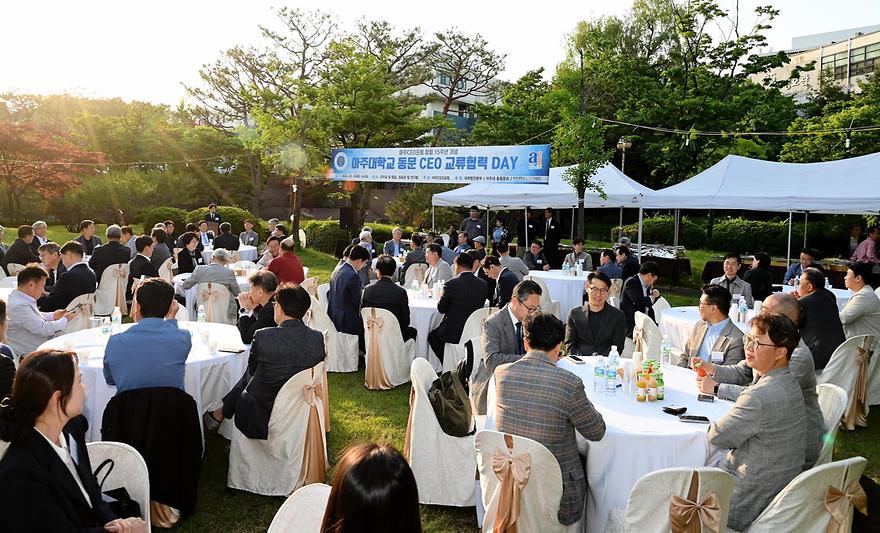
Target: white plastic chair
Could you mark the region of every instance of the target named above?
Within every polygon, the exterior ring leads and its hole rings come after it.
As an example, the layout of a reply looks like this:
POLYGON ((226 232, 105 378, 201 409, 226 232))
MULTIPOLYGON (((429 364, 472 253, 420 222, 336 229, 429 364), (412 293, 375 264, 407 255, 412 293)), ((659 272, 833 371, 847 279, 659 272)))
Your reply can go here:
POLYGON ((96 469, 104 460, 113 459, 113 468, 103 481, 107 467, 101 472, 101 476, 98 480, 99 484, 103 480, 102 490, 106 491, 124 487, 131 498, 139 504, 148 532, 150 528, 150 483, 148 467, 140 453, 130 445, 121 442, 103 441, 87 443, 87 450, 92 467, 96 469))
POLYGON ((633 332, 634 349, 638 350, 640 346, 637 340, 640 335, 643 342, 641 351, 646 358, 656 358, 660 353, 662 342, 662 335, 656 323, 647 315, 637 310, 634 316, 635 326, 633 332))
POLYGON ((425 274, 428 268, 427 263, 412 263, 406 270, 404 277, 404 287, 408 288, 411 287, 413 280, 418 280, 420 284, 424 282, 425 274))
POLYGON ((323 397, 319 388, 323 387, 324 373, 324 362, 309 369, 301 371, 289 379, 279 392, 274 402, 268 428, 268 438, 264 440, 247 438, 233 424, 227 483, 229 487, 268 496, 286 496, 303 485, 325 481, 328 468, 323 397), (320 449, 314 450, 307 445, 309 431, 320 433, 321 444, 320 449), (316 461, 310 464, 309 457, 313 453, 316 461))
POLYGON ((0 282, 0 288, 17 288, 17 276, 5 276, 0 282))
POLYGON ((505 455, 510 454, 515 458, 523 454, 529 455, 531 462, 531 474, 521 493, 520 506, 520 514, 516 523, 519 533, 566 533, 580 531, 583 517, 577 522, 568 526, 560 524, 557 517, 563 488, 561 473, 558 463, 550 451, 539 443, 527 438, 486 430, 476 432, 474 447, 476 455, 477 468, 479 472, 482 502, 486 512, 482 527, 484 531, 492 531, 496 521, 496 506, 494 502, 498 499, 499 479, 492 467, 492 457, 496 450, 505 455), (508 447, 507 440, 513 445, 508 447))
POLYGON ((170 257, 159 267, 158 272, 160 278, 168 282, 173 284, 173 261, 171 257, 170 257))
POLYGON ((229 304, 231 297, 231 293, 227 287, 218 283, 207 282, 197 284, 196 289, 196 308, 201 305, 204 305, 206 314, 206 321, 209 322, 225 324, 235 324, 235 320, 229 313, 229 304))
MULTIPOLYGON (((833 352, 829 361, 822 373, 817 378, 817 384, 830 383, 836 385, 846 392, 848 399, 847 406, 844 413, 849 413, 851 409, 858 409, 858 395, 856 389, 856 384, 859 372, 859 365, 857 364, 858 350, 870 347, 874 341, 873 337, 869 335, 862 335, 847 339, 833 352)), ((865 402, 864 409, 866 417, 869 411, 869 404, 865 402)))
POLYGON ((428 397, 428 392, 437 375, 426 359, 418 358, 412 362, 410 373, 412 388, 410 396, 410 411, 406 435, 405 454, 411 466, 418 488, 419 502, 423 504, 443 505, 463 507, 473 506, 475 502, 474 474, 476 467, 474 452, 474 436, 454 437, 445 433, 440 426, 428 397))
POLYGON ((467 341, 475 337, 481 337, 482 331, 486 320, 497 312, 497 308, 484 307, 473 311, 466 321, 458 344, 445 343, 444 350, 443 371, 453 370, 466 354, 466 346, 467 341))
POLYGON ((16 276, 19 272, 25 268, 25 266, 20 264, 14 263, 8 263, 6 267, 7 273, 8 271, 9 276, 16 276))
POLYGON ((671 307, 667 300, 662 296, 661 296, 654 302, 653 307, 654 315, 657 319, 659 321, 663 311, 671 307))
MULTIPOLYGON (((814 467, 798 475, 777 495, 751 525, 743 530, 743 533, 776 533, 787 531, 802 533, 824 533, 832 518, 824 504, 826 492, 833 487, 845 493, 849 488, 858 483, 867 462, 863 457, 855 457, 814 467)), ((852 520, 852 506, 850 504, 845 531, 850 531, 852 520)))
POLYGON ((324 308, 315 298, 311 296, 311 305, 303 319, 306 325, 318 331, 326 331, 327 345, 327 372, 356 372, 358 369, 359 347, 357 335, 346 334, 338 332, 335 326, 324 308))
MULTIPOLYGON (((694 474, 697 473, 699 479, 695 503, 702 503, 713 492, 720 508, 720 524, 726 525, 734 486, 734 478, 724 470, 716 468, 701 467, 699 468, 671 468, 658 470, 647 474, 639 479, 630 492, 627 504, 625 509, 612 509, 609 514, 605 532, 610 533, 637 531, 641 533, 666 533, 670 530, 669 513, 670 503, 674 495, 688 500, 689 491, 694 474)), ((708 530, 701 527, 704 532, 708 530)))
POLYGON ((65 308, 68 312, 79 306, 73 317, 68 320, 67 324, 61 334, 71 333, 89 328, 89 318, 92 314, 95 301, 95 293, 87 293, 77 297, 65 308))
POLYGON ((293 492, 285 501, 276 513, 266 533, 287 533, 293 531, 300 533, 320 533, 324 516, 331 491, 331 486, 321 483, 315 483, 300 488, 293 492))
POLYGON ((848 394, 840 387, 830 383, 824 383, 817 386, 818 403, 823 416, 824 421, 825 433, 823 437, 823 446, 819 457, 814 466, 832 462, 832 455, 837 433, 841 423, 841 419, 846 409, 848 402, 848 394))
POLYGON ((107 266, 103 272, 96 291, 95 296, 94 314, 98 316, 103 316, 110 315, 113 311, 114 307, 119 306, 123 315, 128 314, 128 309, 126 303, 126 291, 129 275, 129 265, 126 263, 107 266))
POLYGON ((542 293, 540 297, 540 306, 543 312, 552 314, 564 322, 568 317, 561 317, 561 307, 559 302, 551 298, 549 290, 545 282, 541 278, 528 275, 523 277, 523 280, 531 280, 537 283, 541 287, 542 293))
POLYGON ((361 310, 361 316, 364 324, 366 356, 365 361, 365 386, 372 390, 387 390, 407 382, 409 378, 410 365, 415 357, 415 338, 404 342, 401 333, 399 323, 395 315, 386 309, 368 307, 361 310))

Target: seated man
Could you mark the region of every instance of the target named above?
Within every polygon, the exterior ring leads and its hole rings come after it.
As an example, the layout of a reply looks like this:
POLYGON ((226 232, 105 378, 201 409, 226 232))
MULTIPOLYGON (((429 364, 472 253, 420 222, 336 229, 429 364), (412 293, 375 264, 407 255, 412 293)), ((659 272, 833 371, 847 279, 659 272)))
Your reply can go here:
POLYGON ((473 239, 473 246, 472 250, 476 252, 479 259, 481 261, 486 257, 487 253, 485 247, 485 237, 480 235, 473 239))
POLYGON ((68 241, 60 250, 61 260, 67 270, 61 275, 48 294, 38 299, 37 304, 41 311, 47 312, 65 308, 76 298, 81 295, 96 292, 97 283, 95 274, 83 260, 83 248, 77 241, 68 241))
POLYGON ((204 247, 213 247, 214 234, 208 230, 208 224, 206 220, 201 220, 198 224, 198 233, 200 244, 204 247))
POLYGON ((238 251, 240 244, 240 239, 231 233, 232 227, 229 222, 224 222, 219 225, 220 236, 219 234, 214 240, 214 248, 223 248, 232 251, 238 251))
POLYGON ((442 246, 435 243, 430 243, 426 249, 426 260, 429 266, 425 274, 425 283, 430 289, 435 283, 442 282, 447 282, 453 278, 453 274, 451 268, 446 262, 442 260, 442 246))
MULTIPOLYGON (((801 389, 806 416, 804 471, 811 468, 819 456, 823 443, 822 439, 825 432, 825 423, 818 403, 817 384, 813 363, 813 358, 802 338, 790 357, 789 369, 796 379, 801 389)), ((704 378, 697 378, 698 391, 705 394, 713 394, 725 400, 736 401, 746 388, 757 383, 760 377, 753 369, 747 361, 743 360, 732 366, 715 365, 709 362, 702 362, 702 366, 708 375, 704 378)), ((799 315, 799 303, 791 294, 775 293, 764 301, 761 314, 771 314, 783 316, 796 325, 799 315)), ((692 365, 699 361, 692 358, 692 365)))
POLYGON ((683 353, 679 356, 678 365, 686 368, 692 359, 722 365, 734 365, 744 359, 743 333, 729 318, 729 309, 732 296, 723 286, 710 284, 703 286, 698 309, 701 320, 695 324, 690 337, 687 341, 683 353), (720 352, 721 356, 717 360, 712 357, 715 352, 720 352))
POLYGON ((710 284, 720 285, 727 289, 733 295, 739 295, 746 300, 747 306, 752 307, 754 303, 754 299, 752 295, 751 285, 738 276, 739 269, 742 263, 739 254, 735 253, 729 253, 725 255, 723 263, 724 275, 711 279, 710 284))
POLYGON ((158 277, 158 269, 149 261, 152 255, 154 242, 151 236, 143 235, 136 238, 135 245, 138 254, 129 262, 129 277, 127 289, 127 297, 131 300, 133 284, 135 280, 141 281, 147 278, 158 277))
POLYGON ((239 234, 239 239, 242 245, 258 246, 259 242, 259 234, 253 230, 254 226, 255 226, 253 221, 247 218, 243 223, 243 225, 245 230, 239 234))
POLYGON ((518 281, 522 281, 522 279, 525 275, 529 275, 529 269, 521 259, 510 255, 509 243, 502 241, 495 248, 499 255, 499 261, 501 265, 509 270, 516 275, 518 281))
POLYGON ((91 256, 96 248, 102 244, 101 239, 95 235, 95 223, 91 220, 82 220, 79 226, 80 234, 75 240, 80 243, 83 247, 85 255, 91 256))
POLYGON ((839 318, 847 338, 862 335, 874 335, 875 341, 880 338, 880 300, 874 292, 869 282, 872 276, 872 266, 867 263, 850 263, 844 280, 846 287, 852 291, 853 295, 839 314, 839 318))
POLYGON ((413 233, 410 240, 410 251, 406 254, 406 258, 400 270, 399 277, 401 281, 405 280, 405 273, 410 266, 417 263, 423 264, 427 264, 425 256, 426 252, 422 247, 423 240, 422 236, 417 233, 413 233))
POLYGON ((609 249, 605 249, 600 254, 600 265, 597 271, 605 273, 610 279, 621 279, 623 270, 615 261, 614 252, 609 249))
POLYGON ((279 286, 275 295, 274 318, 278 326, 260 329, 255 333, 246 371, 240 380, 223 399, 223 407, 205 415, 206 428, 215 430, 225 418, 233 418, 236 427, 247 437, 253 439, 267 439, 269 421, 277 394, 287 381, 298 373, 313 367, 325 359, 323 333, 311 329, 301 321, 311 304, 310 297, 306 290, 295 284, 284 284, 279 286))
POLYGON ((880 236, 880 228, 875 226, 868 229, 867 238, 862 241, 855 249, 851 257, 851 262, 858 262, 867 263, 875 265, 880 263, 880 259, 876 252, 876 243, 880 236))
POLYGON ((789 266, 784 276, 783 283, 793 286, 796 284, 796 280, 800 275, 803 269, 809 267, 814 261, 814 252, 809 249, 801 249, 799 256, 799 261, 789 266))
POLYGON ((728 521, 729 528, 741 531, 752 523, 776 495, 802 470, 805 459, 805 428, 807 424, 803 398, 797 381, 788 368, 789 360, 800 339, 794 324, 785 317, 763 313, 753 320, 749 334, 744 337, 746 361, 762 377, 759 381, 743 391, 730 411, 720 419, 709 426, 708 434, 709 442, 716 447, 730 450, 716 466, 726 470, 735 478, 735 484, 728 521))
POLYGON ((540 314, 526 318, 523 326, 526 355, 517 361, 495 369, 497 430, 535 440, 547 448, 555 457, 561 470, 563 491, 557 516, 560 523, 567 525, 577 522, 582 517, 587 489, 584 467, 579 456, 574 429, 588 440, 597 441, 603 438, 606 427, 603 419, 586 396, 582 379, 573 373, 557 367, 556 363, 561 357, 560 347, 564 334, 564 325, 554 315, 540 314))
POLYGON ((156 268, 157 272, 168 259, 172 257, 171 251, 167 243, 167 234, 164 227, 156 227, 151 232, 151 237, 153 241, 153 250, 150 258, 152 265, 156 268))
POLYGON ((106 231, 106 235, 108 240, 107 244, 96 248, 89 261, 89 267, 94 271, 96 279, 100 283, 102 274, 106 268, 112 265, 128 263, 131 259, 130 250, 126 245, 121 243, 122 231, 118 225, 109 225, 106 231))
POLYGON ((569 313, 567 320, 565 342, 569 349, 570 354, 587 356, 594 355, 608 356, 612 346, 617 346, 618 353, 622 353, 625 344, 626 322, 622 311, 606 302, 611 285, 611 280, 606 274, 599 272, 591 272, 585 285, 588 296, 588 301, 586 305, 572 309, 569 313))
POLYGON ((433 232, 428 232, 426 239, 426 245, 436 244, 440 247, 442 260, 447 263, 450 267, 453 265, 455 256, 451 248, 443 245, 443 240, 433 232))
POLYGON ((117 394, 128 390, 155 387, 173 387, 184 390, 185 364, 193 344, 188 330, 179 328, 175 317, 180 305, 174 298, 174 290, 170 283, 160 278, 150 278, 139 284, 131 313, 135 324, 126 330, 111 336, 104 351, 103 372, 107 385, 116 386, 117 394))
POLYGON ((510 302, 511 295, 516 285, 519 281, 515 274, 501 264, 499 258, 492 256, 488 256, 483 260, 482 267, 487 276, 495 281, 494 293, 490 299, 490 305, 494 307, 502 308, 510 302))
POLYGON ((295 283, 299 284, 303 282, 305 278, 302 262, 295 252, 295 242, 293 238, 287 237, 280 242, 281 254, 270 262, 267 268, 270 272, 274 273, 277 278, 279 283, 295 283))
POLYGON ((428 341, 433 351, 442 364, 444 356, 444 348, 446 343, 456 344, 460 342, 462 333, 467 320, 474 311, 484 307, 487 293, 487 284, 472 273, 474 258, 465 252, 455 258, 456 277, 445 284, 442 296, 438 303, 438 312, 444 315, 440 324, 428 334, 428 341))
POLYGON ((616 251, 617 265, 621 270, 620 278, 625 282, 632 277, 638 274, 640 265, 638 258, 633 255, 629 247, 625 245, 620 245, 616 251))
POLYGON ((129 249, 130 259, 133 259, 136 255, 136 251, 135 242, 137 237, 134 233, 134 230, 129 226, 121 226, 121 232, 122 236, 120 240, 122 244, 126 245, 129 249))
POLYGON ((377 259, 376 270, 379 277, 377 282, 364 288, 362 299, 361 308, 373 307, 388 310, 397 318, 403 340, 416 339, 417 331, 410 324, 410 314, 407 291, 393 282, 393 277, 396 270, 396 261, 392 256, 383 254, 377 259))
POLYGON ((468 243, 468 234, 465 232, 459 232, 457 235, 457 245, 453 250, 453 254, 457 255, 471 249, 471 247, 468 243))
POLYGON ((370 261, 370 252, 361 246, 353 245, 348 256, 340 266, 332 273, 328 295, 328 314, 338 332, 359 336, 361 350, 364 346, 363 339, 364 338, 363 323, 360 313, 363 287, 358 271, 370 261))
POLYGON ((182 287, 184 291, 201 283, 213 283, 225 286, 229 290, 231 297, 228 304, 229 316, 235 316, 237 307, 235 298, 241 291, 234 272, 225 266, 229 261, 229 252, 222 248, 215 248, 212 252, 212 259, 211 264, 197 266, 190 277, 184 280, 182 287))
POLYGON ((401 241, 402 237, 402 228, 397 227, 392 230, 392 239, 385 242, 383 248, 383 253, 390 256, 395 257, 401 256, 403 254, 405 247, 404 243, 401 241))
POLYGON ((48 276, 46 284, 46 291, 51 290, 52 287, 66 270, 65 266, 61 260, 60 251, 60 246, 56 243, 50 241, 42 245, 38 249, 38 254, 40 262, 40 266, 47 272, 48 276))
POLYGON ((544 246, 540 240, 535 239, 531 243, 529 250, 524 254, 523 263, 531 270, 550 270, 550 265, 546 257, 542 251, 544 246))
POLYGON ((808 346, 813 357, 815 370, 819 372, 823 370, 829 361, 834 350, 846 339, 838 311, 836 296, 832 292, 825 288, 825 275, 815 267, 808 267, 802 271, 799 281, 797 295, 801 309, 799 329, 803 341, 808 346))
POLYGON ((589 272, 593 270, 592 258, 584 249, 584 239, 578 238, 572 242, 573 251, 565 256, 563 263, 568 265, 572 269, 576 268, 577 263, 580 263, 584 272, 589 272))
POLYGON ((241 309, 237 324, 242 340, 246 344, 250 344, 256 331, 263 328, 276 326, 274 319, 274 297, 278 284, 276 276, 267 270, 258 270, 251 273, 248 278, 250 291, 239 293, 238 302, 241 309))
POLYGON ((16 354, 23 356, 35 350, 43 343, 59 334, 67 325, 68 319, 72 317, 74 313, 68 313, 63 309, 47 313, 39 311, 37 305, 37 299, 43 294, 47 275, 42 268, 35 266, 26 266, 17 276, 17 288, 11 292, 7 302, 8 328, 6 332, 6 337, 9 345, 16 354))
POLYGON ((266 249, 256 264, 262 268, 268 267, 269 263, 280 255, 281 251, 281 238, 274 236, 270 236, 267 240, 266 245, 266 249))
POLYGON ((659 268, 653 261, 646 261, 639 269, 638 274, 626 280, 621 291, 620 308, 624 313, 626 322, 626 335, 631 338, 635 324, 635 312, 639 311, 647 315, 654 321, 653 303, 660 295, 659 290, 652 288, 659 278, 660 272, 659 268))
POLYGON ((38 261, 38 257, 31 251, 30 245, 35 238, 33 228, 27 225, 23 225, 18 227, 18 238, 14 240, 7 250, 2 263, 3 269, 8 272, 7 267, 10 263, 22 265, 24 266, 38 261))

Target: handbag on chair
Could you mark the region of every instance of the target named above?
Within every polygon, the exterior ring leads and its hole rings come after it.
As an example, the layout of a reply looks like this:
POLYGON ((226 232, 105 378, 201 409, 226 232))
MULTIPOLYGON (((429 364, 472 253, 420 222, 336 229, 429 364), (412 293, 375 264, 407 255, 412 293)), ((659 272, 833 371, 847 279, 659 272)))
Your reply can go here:
POLYGON ((473 360, 473 350, 472 341, 466 342, 467 356, 462 359, 454 370, 442 373, 433 383, 428 392, 428 397, 442 430, 450 436, 459 437, 474 434, 476 429, 473 420, 472 407, 469 396, 468 378, 470 374, 473 360))
POLYGON ((103 492, 103 485, 107 478, 112 472, 115 465, 114 459, 106 459, 95 469, 94 474, 96 480, 104 467, 110 465, 106 473, 99 483, 99 488, 102 493, 102 498, 111 508, 118 518, 129 518, 134 517, 143 518, 139 503, 131 498, 125 487, 121 487, 103 492))

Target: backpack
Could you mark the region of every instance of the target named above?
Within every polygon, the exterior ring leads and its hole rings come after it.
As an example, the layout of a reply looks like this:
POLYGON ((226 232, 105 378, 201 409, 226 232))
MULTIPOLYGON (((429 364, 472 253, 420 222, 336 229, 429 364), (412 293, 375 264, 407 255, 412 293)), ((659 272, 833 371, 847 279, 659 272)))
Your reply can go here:
POLYGON ((466 342, 467 356, 457 365, 456 369, 442 373, 432 384, 428 392, 428 397, 442 430, 450 436, 459 437, 475 434, 475 427, 472 412, 472 407, 469 396, 468 376, 470 376, 473 362, 473 350, 472 341, 466 342))

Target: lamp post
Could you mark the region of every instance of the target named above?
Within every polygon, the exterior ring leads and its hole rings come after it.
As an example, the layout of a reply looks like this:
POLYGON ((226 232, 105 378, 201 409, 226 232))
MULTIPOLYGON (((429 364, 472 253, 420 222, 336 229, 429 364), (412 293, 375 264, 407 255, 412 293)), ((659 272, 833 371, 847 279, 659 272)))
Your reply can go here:
MULTIPOLYGON (((617 144, 617 149, 622 150, 621 167, 621 173, 625 175, 625 158, 626 150, 632 146, 632 142, 624 138, 620 138, 617 144)), ((620 206, 620 216, 618 230, 618 239, 622 238, 623 206, 620 206)))

